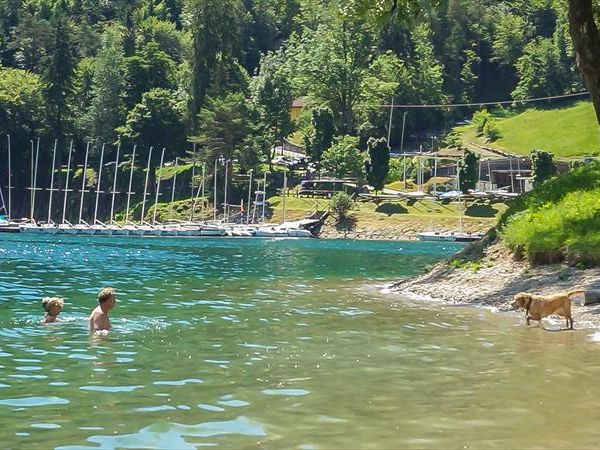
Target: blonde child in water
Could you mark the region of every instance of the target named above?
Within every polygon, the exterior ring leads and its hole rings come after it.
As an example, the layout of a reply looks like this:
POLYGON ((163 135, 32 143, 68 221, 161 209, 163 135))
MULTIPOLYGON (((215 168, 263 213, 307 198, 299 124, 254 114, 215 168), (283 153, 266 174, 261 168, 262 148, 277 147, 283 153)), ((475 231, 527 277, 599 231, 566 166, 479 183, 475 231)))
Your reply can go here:
POLYGON ((64 299, 57 297, 46 297, 42 299, 42 305, 46 313, 42 322, 45 323, 50 323, 54 322, 59 321, 58 316, 62 310, 64 305, 64 299))

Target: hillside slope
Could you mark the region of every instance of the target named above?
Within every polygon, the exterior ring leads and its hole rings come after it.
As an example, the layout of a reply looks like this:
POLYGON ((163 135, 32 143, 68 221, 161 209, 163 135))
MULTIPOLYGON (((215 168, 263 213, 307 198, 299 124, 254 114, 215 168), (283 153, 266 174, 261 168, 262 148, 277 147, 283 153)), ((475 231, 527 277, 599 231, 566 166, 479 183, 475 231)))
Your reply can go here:
POLYGON ((561 158, 600 155, 600 128, 597 123, 591 102, 578 102, 570 106, 557 109, 529 109, 519 114, 504 118, 497 117, 501 138, 492 143, 486 142, 485 137, 477 136, 475 124, 458 127, 454 130, 462 136, 463 145, 468 147, 474 143, 493 147, 513 154, 526 155, 535 149, 551 151, 555 156, 561 158))

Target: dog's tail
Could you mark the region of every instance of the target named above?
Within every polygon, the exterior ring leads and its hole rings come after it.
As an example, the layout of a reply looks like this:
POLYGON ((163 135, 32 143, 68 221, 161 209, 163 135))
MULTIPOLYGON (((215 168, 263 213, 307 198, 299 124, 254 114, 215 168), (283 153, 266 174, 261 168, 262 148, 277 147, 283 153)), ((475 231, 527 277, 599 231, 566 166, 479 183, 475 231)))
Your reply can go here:
POLYGON ((577 289, 579 290, 568 291, 566 295, 570 298, 574 295, 584 293, 587 291, 584 289, 577 289))

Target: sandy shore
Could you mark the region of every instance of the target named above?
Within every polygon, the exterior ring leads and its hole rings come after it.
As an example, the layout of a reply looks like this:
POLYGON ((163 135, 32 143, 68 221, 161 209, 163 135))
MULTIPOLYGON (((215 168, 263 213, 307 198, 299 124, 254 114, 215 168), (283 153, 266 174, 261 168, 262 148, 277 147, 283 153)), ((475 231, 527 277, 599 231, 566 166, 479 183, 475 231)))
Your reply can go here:
MULTIPOLYGON (((534 267, 523 261, 516 261, 509 249, 500 243, 496 243, 484 249, 482 260, 459 267, 450 267, 446 261, 438 264, 430 271, 417 277, 395 283, 391 287, 392 291, 438 300, 453 304, 459 304, 496 307, 501 310, 507 310, 514 294, 524 291, 545 294, 571 290, 579 288, 588 289, 600 289, 600 269, 583 270, 561 265, 534 267)), ((580 306, 580 296, 573 296, 573 311, 576 328, 600 328, 600 304, 580 306)))

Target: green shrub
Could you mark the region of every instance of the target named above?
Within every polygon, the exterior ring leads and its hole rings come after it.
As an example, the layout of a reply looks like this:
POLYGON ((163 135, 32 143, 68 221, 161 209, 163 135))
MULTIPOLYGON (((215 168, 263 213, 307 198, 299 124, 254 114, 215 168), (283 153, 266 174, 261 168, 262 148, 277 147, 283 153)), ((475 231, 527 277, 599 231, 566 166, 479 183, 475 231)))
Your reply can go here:
POLYGON ((492 116, 487 109, 483 109, 483 110, 474 112, 472 120, 477 126, 477 130, 478 134, 482 134, 486 125, 486 124, 492 117, 492 116))
POLYGON ((333 215, 340 221, 344 219, 348 216, 348 212, 352 209, 354 205, 353 201, 349 195, 344 192, 338 192, 331 198, 330 205, 330 209, 333 215))
POLYGON ((500 128, 496 119, 490 118, 486 121, 483 131, 483 133, 491 142, 498 140, 501 136, 500 128))

